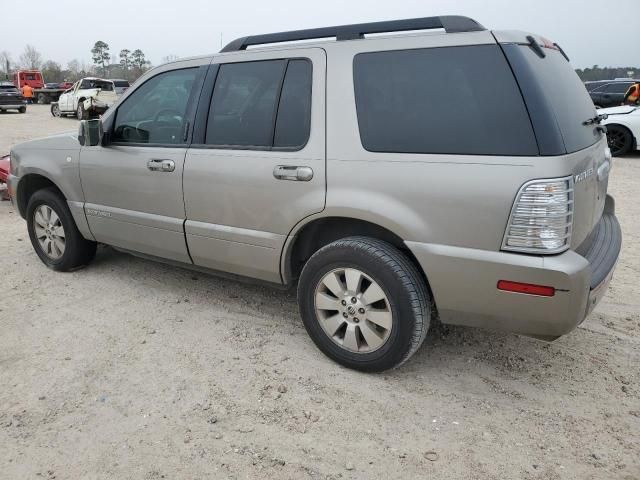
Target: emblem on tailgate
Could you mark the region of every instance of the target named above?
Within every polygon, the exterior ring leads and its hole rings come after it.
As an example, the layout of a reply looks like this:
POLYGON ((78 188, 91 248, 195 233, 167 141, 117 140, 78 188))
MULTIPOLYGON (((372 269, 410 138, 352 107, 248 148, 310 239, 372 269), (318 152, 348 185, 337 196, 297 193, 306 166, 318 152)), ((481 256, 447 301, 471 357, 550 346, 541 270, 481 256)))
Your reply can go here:
POLYGON ((574 176, 574 183, 578 184, 579 183, 584 181, 590 177, 593 176, 594 172, 594 168, 589 168, 589 169, 574 176))

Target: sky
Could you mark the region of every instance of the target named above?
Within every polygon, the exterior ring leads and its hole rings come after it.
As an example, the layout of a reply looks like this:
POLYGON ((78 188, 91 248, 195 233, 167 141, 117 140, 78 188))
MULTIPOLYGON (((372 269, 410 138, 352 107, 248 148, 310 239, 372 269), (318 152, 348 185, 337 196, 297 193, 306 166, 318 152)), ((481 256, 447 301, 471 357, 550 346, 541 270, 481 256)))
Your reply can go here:
POLYGON ((561 45, 577 69, 592 66, 640 66, 640 29, 639 0, 344 0, 324 0, 309 2, 302 0, 246 0, 229 2, 198 0, 111 0, 104 2, 69 0, 30 0, 26 2, 0 0, 0 11, 19 22, 3 22, 0 31, 0 51, 9 50, 15 62, 27 44, 31 44, 42 53, 44 59, 57 61, 64 67, 72 58, 91 63, 90 51, 95 41, 101 40, 109 44, 111 53, 116 55, 122 49, 141 49, 155 66, 166 56, 184 57, 217 52, 222 44, 241 36, 278 31, 374 21, 452 14, 466 15, 475 19, 489 29, 515 29, 538 33, 561 45), (30 15, 22 15, 26 7, 30 15))

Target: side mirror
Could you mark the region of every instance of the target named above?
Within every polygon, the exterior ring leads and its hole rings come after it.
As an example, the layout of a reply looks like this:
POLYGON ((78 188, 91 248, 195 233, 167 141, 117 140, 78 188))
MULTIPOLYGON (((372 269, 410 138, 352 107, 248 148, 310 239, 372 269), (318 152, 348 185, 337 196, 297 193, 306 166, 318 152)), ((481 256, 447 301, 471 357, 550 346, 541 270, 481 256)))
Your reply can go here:
POLYGON ((93 119, 91 120, 81 120, 79 125, 78 138, 80 145, 85 146, 95 146, 101 144, 104 133, 101 119, 93 119))

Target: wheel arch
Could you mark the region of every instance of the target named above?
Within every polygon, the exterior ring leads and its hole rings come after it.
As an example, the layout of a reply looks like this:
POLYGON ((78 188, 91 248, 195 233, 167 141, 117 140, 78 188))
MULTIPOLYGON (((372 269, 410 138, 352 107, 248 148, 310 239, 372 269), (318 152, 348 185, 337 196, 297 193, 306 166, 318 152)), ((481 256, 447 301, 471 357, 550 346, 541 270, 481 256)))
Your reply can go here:
POLYGON ((56 190, 63 199, 67 200, 66 196, 56 183, 46 176, 40 173, 28 173, 21 178, 16 193, 16 201, 20 215, 25 218, 28 203, 32 195, 37 191, 46 188, 52 188, 56 190))
POLYGON ((284 246, 281 258, 281 269, 284 284, 291 284, 296 281, 306 261, 317 251, 326 245, 342 238, 354 236, 364 236, 384 241, 396 247, 406 255, 416 267, 423 278, 430 294, 432 294, 426 273, 401 236, 397 233, 375 222, 359 218, 343 216, 324 216, 322 217, 308 218, 306 222, 299 224, 294 230, 284 246))

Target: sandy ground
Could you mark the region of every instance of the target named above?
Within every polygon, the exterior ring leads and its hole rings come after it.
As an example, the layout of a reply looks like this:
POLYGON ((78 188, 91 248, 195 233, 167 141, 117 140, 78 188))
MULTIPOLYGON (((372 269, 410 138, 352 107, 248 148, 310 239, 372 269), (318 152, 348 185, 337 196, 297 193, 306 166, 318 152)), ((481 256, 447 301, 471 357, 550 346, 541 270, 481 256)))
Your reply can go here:
MULTIPOLYGON (((63 275, 46 269, 34 254, 22 219, 7 201, 0 204, 0 267, 3 285, 0 306, 0 478, 7 479, 346 478, 523 479, 640 479, 640 283, 640 221, 640 154, 616 161, 609 189, 617 198, 618 215, 625 233, 624 249, 614 281, 605 300, 578 330, 551 345, 515 335, 465 328, 435 328, 414 358, 399 370, 377 375, 358 374, 333 364, 313 346, 299 319, 294 294, 246 285, 145 261, 102 247, 90 268, 63 275)), ((32 106, 26 115, 0 114, 0 152, 23 140, 77 128, 76 120, 51 118, 46 106, 32 106)))

